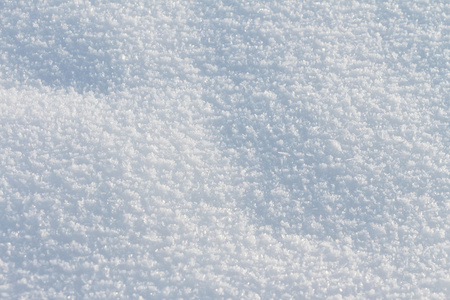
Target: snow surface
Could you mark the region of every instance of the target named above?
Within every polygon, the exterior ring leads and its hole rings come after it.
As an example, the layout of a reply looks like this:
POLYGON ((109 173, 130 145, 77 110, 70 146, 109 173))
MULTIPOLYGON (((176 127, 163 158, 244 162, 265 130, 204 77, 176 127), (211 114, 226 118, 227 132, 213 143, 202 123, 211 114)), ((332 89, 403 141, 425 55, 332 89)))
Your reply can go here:
POLYGON ((0 1, 0 298, 11 299, 225 298, 262 299, 418 298, 450 299, 450 138, 449 119, 450 87, 450 1, 254 1, 51 0, 31 1, 0 1))

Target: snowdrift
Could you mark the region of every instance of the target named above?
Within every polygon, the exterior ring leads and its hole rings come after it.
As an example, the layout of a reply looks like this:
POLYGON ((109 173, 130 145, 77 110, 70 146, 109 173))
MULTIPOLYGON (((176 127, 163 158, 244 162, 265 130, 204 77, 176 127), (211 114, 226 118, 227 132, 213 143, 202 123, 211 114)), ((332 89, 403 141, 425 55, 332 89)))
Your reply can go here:
POLYGON ((92 0, 66 1, 3 1, 0 5, 0 290, 1 298, 145 299, 208 298, 260 299, 419 298, 448 299, 450 295, 450 194, 449 111, 450 5, 443 1, 188 1, 92 0))

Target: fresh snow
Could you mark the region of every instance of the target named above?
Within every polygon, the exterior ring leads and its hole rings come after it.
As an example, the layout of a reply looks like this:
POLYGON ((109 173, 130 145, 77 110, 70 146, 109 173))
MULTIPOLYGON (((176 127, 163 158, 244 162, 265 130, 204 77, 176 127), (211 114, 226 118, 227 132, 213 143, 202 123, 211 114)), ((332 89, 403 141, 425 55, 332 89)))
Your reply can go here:
POLYGON ((214 298, 253 299, 450 299, 450 293, 450 2, 442 0, 404 1, 227 1, 62 0, 26 1, 0 1, 0 299, 207 299, 214 298))

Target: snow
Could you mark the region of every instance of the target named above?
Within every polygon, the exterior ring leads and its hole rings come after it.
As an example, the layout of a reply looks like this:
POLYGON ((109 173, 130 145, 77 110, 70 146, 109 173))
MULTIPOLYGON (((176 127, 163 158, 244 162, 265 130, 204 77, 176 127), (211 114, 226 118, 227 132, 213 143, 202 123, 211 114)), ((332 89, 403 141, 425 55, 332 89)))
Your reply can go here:
POLYGON ((107 299, 128 298, 156 299, 193 298, 275 299, 408 298, 448 299, 450 295, 450 247, 449 22, 450 4, 444 1, 204 1, 82 0, 78 1, 3 1, 0 5, 0 298, 20 299, 39 298, 107 299))

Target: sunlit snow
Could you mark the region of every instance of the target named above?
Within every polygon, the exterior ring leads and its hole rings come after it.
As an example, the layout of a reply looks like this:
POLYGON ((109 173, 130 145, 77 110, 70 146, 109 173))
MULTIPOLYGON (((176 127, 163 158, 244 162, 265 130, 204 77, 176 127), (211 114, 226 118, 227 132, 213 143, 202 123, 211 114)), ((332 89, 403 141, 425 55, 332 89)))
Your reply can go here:
POLYGON ((26 1, 0 1, 0 298, 5 299, 327 299, 450 299, 450 21, 450 1, 400 1, 158 1, 130 0, 26 1))

